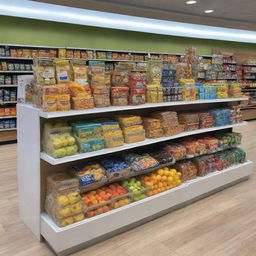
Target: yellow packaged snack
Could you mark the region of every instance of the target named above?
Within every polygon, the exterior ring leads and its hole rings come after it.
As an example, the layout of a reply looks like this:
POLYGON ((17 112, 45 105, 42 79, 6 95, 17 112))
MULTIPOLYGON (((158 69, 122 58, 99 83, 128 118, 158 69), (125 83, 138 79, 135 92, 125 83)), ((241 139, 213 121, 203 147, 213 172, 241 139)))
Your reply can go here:
POLYGON ((94 108, 94 101, 92 97, 87 95, 82 96, 72 97, 72 109, 79 110, 87 109, 91 109, 94 108))
POLYGON ((124 134, 125 143, 134 143, 145 140, 145 132, 146 131, 142 130, 137 132, 124 134))
POLYGON ((91 91, 89 87, 89 86, 82 85, 77 83, 78 82, 71 82, 69 88, 70 86, 70 92, 71 96, 75 97, 84 94, 82 95, 86 94, 91 95, 91 91))
POLYGON ((66 49, 62 48, 64 49, 58 49, 58 57, 61 58, 66 58, 66 49))
POLYGON ((133 125, 135 126, 124 127, 123 130, 124 134, 127 135, 133 133, 139 132, 144 130, 143 126, 141 125, 133 125))
POLYGON ((38 88, 40 96, 41 100, 40 98, 41 104, 40 102, 43 111, 48 112, 57 111, 57 102, 58 88, 55 86, 46 86, 38 88))
POLYGON ((87 71, 86 62, 81 60, 75 60, 72 62, 73 74, 73 80, 79 84, 83 85, 87 85, 88 84, 88 80, 87 71))
POLYGON ((58 90, 58 94, 70 94, 70 91, 69 84, 57 84, 56 86, 58 90))
POLYGON ((70 95, 68 94, 60 94, 62 95, 58 95, 57 100, 57 110, 62 111, 70 110, 71 108, 70 99, 70 95))
POLYGON ((70 68, 69 61, 67 60, 55 60, 56 73, 56 77, 57 83, 65 83, 70 82, 70 68))
POLYGON ((105 78, 104 76, 94 75, 93 75, 91 79, 91 84, 92 88, 98 87, 105 86, 105 78))
POLYGON ((127 115, 125 116, 119 115, 115 117, 117 118, 117 119, 120 124, 125 127, 135 125, 142 124, 142 120, 140 116, 127 115))
POLYGON ((42 107, 43 111, 48 112, 58 111, 57 110, 57 96, 55 95, 43 95, 42 101, 43 101, 42 103, 42 107))

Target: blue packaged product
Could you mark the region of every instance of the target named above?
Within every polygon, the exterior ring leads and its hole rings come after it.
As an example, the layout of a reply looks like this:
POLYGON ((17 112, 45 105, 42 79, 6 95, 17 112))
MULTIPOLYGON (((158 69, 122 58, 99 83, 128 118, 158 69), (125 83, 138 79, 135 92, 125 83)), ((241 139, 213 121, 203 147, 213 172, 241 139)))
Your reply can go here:
POLYGON ((4 129, 8 129, 11 128, 10 125, 10 120, 4 120, 4 129))
POLYGON ((73 122, 75 123, 71 123, 73 130, 77 137, 82 138, 87 138, 89 141, 89 139, 102 138, 101 125, 100 123, 93 123, 77 122, 73 122))
POLYGON ((4 90, 3 93, 3 101, 10 101, 10 91, 8 90, 4 90))
POLYGON ((81 190, 85 191, 87 189, 93 189, 97 186, 101 186, 102 185, 108 181, 107 178, 105 170, 99 163, 92 162, 73 167, 72 172, 79 180, 81 190))
POLYGON ((2 120, 0 120, 0 129, 4 129, 4 121, 2 120))
POLYGON ((14 120, 10 120, 10 128, 16 128, 16 121, 14 120))
POLYGON ((210 111, 214 118, 215 127, 216 126, 220 126, 227 125, 231 123, 231 110, 229 109, 215 109, 210 111))
POLYGON ((114 180, 119 179, 124 177, 128 177, 130 173, 130 169, 128 164, 127 164, 119 157, 109 157, 107 158, 101 159, 99 162, 104 168, 108 177, 110 180, 114 180))
POLYGON ((76 139, 78 147, 79 152, 82 153, 91 152, 99 150, 104 148, 105 142, 104 144, 104 139, 101 138, 97 138, 90 140, 76 137, 76 139))

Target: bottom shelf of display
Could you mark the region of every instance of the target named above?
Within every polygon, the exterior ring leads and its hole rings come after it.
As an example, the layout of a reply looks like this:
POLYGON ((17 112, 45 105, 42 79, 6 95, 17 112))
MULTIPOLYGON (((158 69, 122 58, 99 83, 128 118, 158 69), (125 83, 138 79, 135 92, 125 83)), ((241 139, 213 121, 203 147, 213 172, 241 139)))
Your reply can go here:
POLYGON ((186 182, 175 188, 144 199, 105 213, 73 224, 62 228, 58 227, 46 213, 41 213, 41 234, 47 242, 58 255, 66 255, 104 239, 106 239, 112 236, 167 213, 176 208, 209 195, 210 193, 214 193, 249 177, 252 172, 253 163, 250 161, 241 164, 232 166, 222 171, 218 171, 211 173, 206 176, 197 178, 186 182))

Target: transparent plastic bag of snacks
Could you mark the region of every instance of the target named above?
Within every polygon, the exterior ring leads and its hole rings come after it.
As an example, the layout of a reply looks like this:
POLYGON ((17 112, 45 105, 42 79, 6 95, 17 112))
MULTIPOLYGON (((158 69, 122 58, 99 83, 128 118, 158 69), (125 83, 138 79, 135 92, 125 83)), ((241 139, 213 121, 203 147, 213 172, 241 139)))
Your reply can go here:
POLYGON ((169 164, 173 164, 175 161, 171 154, 163 149, 161 148, 163 147, 158 147, 160 148, 156 148, 149 150, 149 155, 158 161, 160 165, 163 165, 169 163, 169 164))
POLYGON ((147 72, 147 82, 150 83, 160 83, 162 78, 162 74, 163 62, 161 59, 151 59, 148 61, 147 72))
POLYGON ((71 122, 71 125, 74 133, 77 137, 82 138, 90 139, 99 138, 103 138, 102 136, 101 127, 101 123, 97 122, 93 123, 93 122, 73 121, 75 122, 71 122))
POLYGON ((144 88, 146 84, 146 74, 139 72, 134 72, 129 75, 129 86, 130 88, 139 89, 144 88))
POLYGON ((119 137, 106 138, 104 139, 105 141, 105 148, 110 148, 119 147, 123 145, 124 144, 124 140, 123 136, 121 136, 119 137))
POLYGON ((171 154, 175 160, 179 160, 183 159, 186 155, 187 154, 186 152, 186 148, 180 144, 167 144, 164 146, 164 150, 165 150, 171 154))
POLYGON ((89 109, 95 108, 94 107, 94 101, 93 97, 84 95, 84 97, 82 94, 81 96, 73 97, 72 98, 72 105, 71 103, 72 109, 78 110, 89 109))
POLYGON ((159 119, 153 118, 143 118, 143 125, 146 130, 153 129, 157 129, 161 128, 161 123, 159 119))
POLYGON ((146 102, 146 92, 145 88, 132 88, 130 89, 129 102, 132 106, 133 105, 145 104, 146 102))
POLYGON ((138 132, 130 133, 126 135, 124 135, 125 143, 134 143, 139 142, 145 140, 145 131, 140 131, 138 132))
POLYGON ((49 215, 53 218, 57 225, 61 227, 66 226, 75 222, 80 221, 84 219, 84 214, 83 214, 86 209, 86 208, 81 199, 80 194, 78 189, 69 189, 63 190, 60 192, 58 186, 58 191, 52 192, 47 194, 45 202, 45 209, 49 215))
POLYGON ((128 100, 129 92, 129 88, 127 87, 111 87, 111 102, 113 106, 123 106, 128 105, 129 101, 128 100))
POLYGON ((78 179, 71 176, 66 173, 65 173, 61 172, 63 173, 58 173, 47 176, 46 181, 46 189, 47 193, 60 193, 64 191, 76 189, 78 190, 79 188, 79 183, 78 179))
POLYGON ((95 162, 94 162, 83 164, 73 167, 72 172, 75 176, 79 178, 80 186, 80 190, 84 192, 87 191, 97 188, 103 185, 108 181, 105 170, 100 164, 95 162))
POLYGON ((195 164, 191 161, 183 161, 176 164, 175 164, 174 168, 179 172, 182 174, 181 177, 181 181, 184 182, 188 180, 193 179, 197 177, 197 168, 195 164))
POLYGON ((129 85, 129 73, 126 71, 111 71, 111 84, 112 86, 116 86, 120 87, 120 86, 124 87, 129 85))
POLYGON ((94 89, 93 94, 95 107, 109 107, 111 105, 110 102, 110 93, 109 88, 105 87, 98 87, 94 89))
POLYGON ((80 138, 75 136, 77 143, 78 147, 78 151, 81 153, 84 153, 91 152, 103 149, 105 146, 105 142, 103 138, 92 138, 94 139, 80 138))
POLYGON ((76 82, 70 82, 69 87, 71 96, 74 97, 83 97, 81 96, 86 97, 86 96, 88 97, 92 95, 91 93, 92 93, 90 88, 88 84, 89 83, 86 83, 83 85, 76 82))
POLYGON ((63 192, 60 194, 55 194, 51 193, 47 194, 45 202, 45 208, 48 213, 55 219, 61 219, 78 214, 84 212, 84 204, 83 204, 78 190, 71 190, 63 192), (68 200, 68 204, 66 205, 63 204, 67 202, 64 200, 68 200), (74 201, 71 202, 70 199, 74 201))
POLYGON ((43 59, 34 59, 33 62, 34 68, 34 72, 35 80, 36 84, 41 85, 54 85, 56 84, 55 73, 54 63, 53 60, 43 59))
POLYGON ((148 154, 140 154, 130 153, 124 156, 125 163, 126 162, 130 167, 132 172, 135 173, 139 173, 148 169, 155 167, 159 165, 159 162, 148 154))
POLYGON ((164 136, 164 132, 162 128, 157 129, 152 130, 150 129, 146 129, 146 138, 159 138, 164 136))
POLYGON ((140 116, 130 115, 117 115, 116 118, 118 122, 119 122, 122 127, 126 127, 131 126, 138 125, 142 124, 142 120, 140 116))
POLYGON ((73 155, 77 153, 77 147, 75 138, 72 136, 71 127, 66 126, 54 127, 51 123, 47 123, 44 125, 43 138, 42 144, 43 146, 43 150, 55 158, 60 158, 66 156, 73 155))
POLYGON ((57 83, 66 83, 70 82, 71 78, 71 69, 70 64, 68 60, 56 60, 54 61, 56 72, 57 83))
POLYGON ((128 177, 131 173, 129 165, 125 163, 126 162, 119 157, 107 157, 109 158, 104 158, 99 160, 99 162, 103 167, 106 171, 107 176, 110 182, 111 181, 119 180, 125 177, 128 177))
POLYGON ((88 77, 87 72, 86 61, 82 60, 74 60, 71 62, 73 73, 73 78, 74 82, 75 82, 81 85, 88 85, 88 77))

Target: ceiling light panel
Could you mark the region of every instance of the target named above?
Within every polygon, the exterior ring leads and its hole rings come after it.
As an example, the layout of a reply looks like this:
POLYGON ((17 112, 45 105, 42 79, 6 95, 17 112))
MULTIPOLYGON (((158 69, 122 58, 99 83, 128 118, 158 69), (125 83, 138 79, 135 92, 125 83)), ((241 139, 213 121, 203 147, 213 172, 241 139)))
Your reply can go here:
POLYGON ((133 16, 102 12, 82 9, 35 2, 24 0, 14 0, 10 1, 5 1, 0 4, 0 15, 4 15, 42 20, 52 21, 75 24, 99 27, 125 30, 151 33, 158 34, 198 38, 224 40, 241 42, 256 43, 256 32, 254 31, 242 30, 210 26, 198 25, 187 23, 176 22, 138 17, 133 16))

